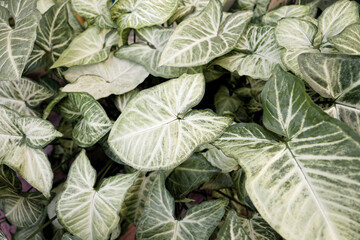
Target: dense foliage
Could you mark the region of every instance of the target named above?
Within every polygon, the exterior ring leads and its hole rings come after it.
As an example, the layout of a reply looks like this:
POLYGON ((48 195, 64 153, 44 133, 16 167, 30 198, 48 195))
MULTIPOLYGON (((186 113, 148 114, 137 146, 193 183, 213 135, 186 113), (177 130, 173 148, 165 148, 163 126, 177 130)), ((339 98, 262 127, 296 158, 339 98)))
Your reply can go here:
POLYGON ((360 239, 360 20, 358 2, 347 0, 332 1, 310 0, 297 1, 269 10, 270 0, 167 0, 62 0, 0 0, 0 208, 2 212, 0 239, 82 239, 86 240, 117 239, 132 229, 136 229, 136 239, 224 239, 269 239, 360 239), (17 226, 11 237, 5 226, 17 226))

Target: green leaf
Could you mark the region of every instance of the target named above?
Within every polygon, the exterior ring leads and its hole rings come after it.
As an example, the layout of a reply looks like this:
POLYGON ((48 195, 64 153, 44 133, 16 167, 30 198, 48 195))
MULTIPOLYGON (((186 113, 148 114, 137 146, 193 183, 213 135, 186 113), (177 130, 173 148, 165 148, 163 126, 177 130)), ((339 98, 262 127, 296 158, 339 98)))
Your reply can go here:
POLYGON ((234 210, 230 210, 228 213, 223 226, 221 227, 219 232, 218 232, 216 240, 236 240, 240 239, 245 240, 251 240, 251 239, 247 234, 243 228, 240 222, 240 218, 239 218, 234 210))
POLYGON ((166 189, 164 182, 164 175, 160 173, 156 178, 151 188, 149 197, 146 203, 144 212, 136 235, 137 239, 184 239, 203 240, 208 239, 225 213, 225 208, 228 203, 228 199, 221 199, 203 202, 203 203, 196 205, 189 209, 182 220, 175 220, 173 215, 175 210, 174 199, 166 189))
POLYGON ((239 219, 242 226, 242 227, 250 238, 252 240, 259 240, 257 239, 266 240, 278 240, 282 239, 269 225, 258 213, 255 213, 250 219, 242 218, 239 219))
POLYGON ((319 30, 322 35, 322 48, 325 48, 331 46, 329 42, 330 39, 335 36, 342 32, 344 29, 352 24, 360 22, 359 13, 359 8, 357 3, 353 1, 346 0, 342 0, 338 1, 329 7, 324 10, 324 11, 318 19, 319 21, 319 30))
POLYGON ((321 54, 303 54, 299 56, 299 62, 302 75, 310 86, 323 97, 333 99, 334 103, 334 112, 333 117, 341 120, 346 123, 360 135, 360 98, 359 94, 360 86, 360 57, 345 55, 321 54))
POLYGON ((140 223, 141 216, 142 216, 150 188, 154 181, 156 176, 155 172, 147 176, 145 172, 142 172, 129 189, 127 193, 121 209, 121 215, 132 224, 137 225, 140 223))
POLYGON ((28 71, 35 70, 40 65, 45 62, 45 68, 47 69, 58 59, 61 54, 68 46, 72 39, 72 29, 68 23, 67 8, 68 1, 64 1, 58 3, 54 5, 43 15, 37 28, 36 46, 29 59, 27 67, 28 71))
POLYGON ((63 51, 60 56, 57 60, 50 68, 55 68, 63 66, 69 67, 79 65, 83 65, 92 64, 96 63, 101 62, 107 59, 109 55, 111 46, 106 46, 106 35, 108 32, 108 30, 102 30, 96 26, 92 26, 74 38, 66 50, 63 51))
POLYGON ((235 159, 227 157, 222 151, 213 145, 211 144, 205 144, 201 146, 202 148, 207 149, 206 151, 202 153, 203 155, 211 165, 217 168, 222 170, 222 172, 230 172, 235 169, 237 165, 238 167, 238 163, 235 159))
POLYGON ((263 128, 255 124, 239 124, 231 126, 215 144, 228 156, 237 159, 246 172, 246 188, 249 195, 256 208, 266 221, 283 237, 287 239, 297 239, 301 238, 314 239, 318 236, 322 236, 326 239, 345 239, 359 237, 357 220, 360 216, 359 206, 353 202, 359 198, 358 190, 360 183, 356 175, 360 168, 360 137, 343 123, 330 117, 311 101, 307 95, 302 81, 293 75, 278 68, 276 72, 266 85, 262 94, 262 100, 264 109, 263 122, 267 129, 285 137, 285 141, 280 141, 263 128))
POLYGON ((114 124, 109 136, 108 142, 111 149, 123 162, 137 169, 142 170, 168 169, 176 167, 184 161, 190 156, 197 146, 215 140, 225 129, 231 122, 230 118, 218 116, 210 110, 189 110, 199 103, 203 96, 205 88, 205 82, 202 74, 197 74, 191 75, 184 74, 180 78, 171 80, 148 89, 142 91, 131 100, 123 112, 114 124))
POLYGON ((173 170, 166 180, 166 185, 172 195, 176 199, 180 199, 187 196, 187 194, 196 189, 206 182, 208 182, 219 170, 219 169, 212 167, 208 162, 205 157, 200 154, 193 154, 190 158, 180 165, 173 170))
POLYGON ((87 20, 94 21, 101 28, 113 28, 115 24, 112 21, 111 17, 110 10, 107 6, 107 0, 71 0, 72 5, 74 10, 81 16, 86 18, 87 20))
POLYGON ((39 116, 40 114, 36 108, 45 100, 53 96, 54 92, 51 91, 47 88, 27 78, 21 78, 20 81, 0 81, 0 104, 5 106, 23 115, 34 116, 39 116))
POLYGON ((45 206, 48 202, 42 194, 38 192, 26 192, 24 193, 15 193, 3 199, 2 204, 2 209, 8 221, 12 224, 18 227, 30 227, 34 225, 45 213, 45 206))
POLYGON ((55 1, 53 0, 38 0, 37 3, 37 9, 41 12, 39 13, 43 14, 50 8, 54 5, 55 5, 55 1))
POLYGON ((245 185, 246 176, 244 171, 242 168, 233 173, 232 178, 234 183, 233 188, 235 192, 240 203, 247 206, 252 207, 248 202, 250 201, 249 197, 246 190, 245 185))
POLYGON ((119 95, 115 97, 114 103, 117 108, 120 112, 123 112, 125 108, 130 101, 131 100, 141 91, 137 88, 135 88, 135 89, 124 94, 119 95))
POLYGON ((251 18, 253 13, 249 11, 233 13, 225 19, 222 13, 222 4, 217 0, 210 0, 208 6, 196 17, 186 19, 178 25, 168 41, 161 55, 159 65, 183 67, 199 66, 200 65, 206 64, 215 58, 220 56, 232 50, 235 46, 251 18))
POLYGON ((252 78, 266 80, 270 78, 275 67, 278 64, 282 65, 281 57, 282 49, 277 43, 275 37, 275 28, 271 26, 264 26, 250 25, 245 34, 242 35, 234 50, 235 50, 213 62, 232 72, 237 71, 240 76, 245 75, 252 77, 252 78))
POLYGON ((61 240, 81 240, 81 238, 74 236, 68 233, 64 233, 61 240))
POLYGON ((39 13, 36 9, 36 0, 20 0, 16 1, 9 1, 8 11, 15 21, 15 25, 14 28, 9 25, 8 20, 0 19, 0 57, 0 81, 8 80, 9 81, 16 81, 20 80, 21 76, 32 50, 36 37, 36 30, 39 20, 39 13))
POLYGON ((164 46, 173 32, 174 28, 166 28, 155 26, 149 27, 140 29, 136 31, 137 35, 142 39, 152 44, 153 46, 141 43, 137 43, 126 46, 122 46, 116 53, 115 51, 115 56, 121 59, 127 59, 133 61, 142 65, 148 70, 150 74, 157 77, 169 78, 173 78, 180 77, 183 73, 193 74, 201 72, 201 67, 188 67, 190 68, 179 67, 159 66, 159 62, 162 51, 164 46))
POLYGON ((5 165, 0 165, 0 200, 1 202, 1 198, 5 198, 9 196, 11 196, 15 193, 21 191, 22 187, 21 183, 17 176, 15 175, 17 174, 5 165))
POLYGON ((329 39, 329 40, 334 46, 336 48, 341 52, 345 54, 360 55, 360 23, 356 23, 351 25, 346 28, 339 34, 329 39))
POLYGON ((270 4, 271 0, 237 0, 238 5, 241 10, 250 10, 254 11, 254 17, 258 17, 263 15, 267 12, 269 4, 270 4))
POLYGON ((241 105, 242 105, 242 101, 234 94, 230 95, 229 89, 225 86, 221 85, 214 98, 214 103, 216 111, 216 113, 220 115, 224 114, 225 111, 236 112, 241 105))
POLYGON ((42 231, 38 232, 36 235, 31 238, 28 238, 43 225, 46 218, 46 214, 43 214, 37 221, 33 226, 25 228, 17 228, 16 232, 13 237, 14 240, 37 240, 45 240, 45 238, 42 231))
POLYGON ((71 122, 76 122, 72 133, 74 142, 79 146, 84 147, 88 147, 93 145, 101 139, 111 128, 112 124, 106 113, 100 104, 90 95, 86 93, 68 93, 68 97, 59 104, 59 108, 62 115, 65 119, 71 122))
POLYGON ((277 24, 278 21, 285 18, 303 18, 309 15, 311 10, 310 6, 302 5, 287 5, 289 6, 284 6, 277 9, 269 12, 262 17, 262 22, 265 24, 277 24))
POLYGON ((86 92, 93 96, 96 99, 104 98, 112 94, 119 95, 130 91, 144 81, 149 74, 144 67, 136 63, 123 59, 121 60, 110 54, 109 58, 104 62, 83 66, 75 66, 68 69, 64 74, 65 78, 71 83, 65 86, 62 90, 64 92, 86 92))
POLYGON ((131 186, 137 177, 139 173, 127 174, 120 174, 105 179, 97 189, 93 189, 96 179, 96 171, 91 165, 86 155, 85 150, 83 150, 72 165, 66 182, 64 191, 57 203, 57 217, 60 223, 71 233, 83 239, 107 239, 111 233, 116 227, 120 219, 119 213, 127 191, 131 186))

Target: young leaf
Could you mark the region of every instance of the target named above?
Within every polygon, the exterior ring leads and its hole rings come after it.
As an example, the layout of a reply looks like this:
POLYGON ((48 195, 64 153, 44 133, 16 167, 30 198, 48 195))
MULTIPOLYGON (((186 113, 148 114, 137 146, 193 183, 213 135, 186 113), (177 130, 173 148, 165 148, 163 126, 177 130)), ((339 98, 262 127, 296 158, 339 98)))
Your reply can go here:
POLYGON ((210 180, 218 171, 219 173, 219 169, 212 167, 205 158, 200 154, 194 153, 190 158, 180 165, 173 170, 166 180, 166 185, 175 199, 180 199, 187 196, 187 194, 196 189, 206 182, 210 180))
POLYGON ((208 239, 225 213, 225 208, 228 203, 228 199, 221 199, 204 202, 189 209, 182 220, 175 220, 173 215, 175 210, 174 199, 166 189, 164 181, 164 176, 161 172, 156 178, 151 188, 149 197, 146 203, 145 208, 136 236, 139 239, 183 239, 204 240, 208 239))
POLYGON ((124 94, 116 96, 114 103, 117 108, 120 112, 123 112, 125 108, 130 101, 131 100, 140 92, 138 88, 135 88, 135 89, 124 94))
POLYGON ((92 64, 96 63, 101 62, 107 59, 109 55, 111 46, 106 46, 106 35, 108 32, 108 30, 102 30, 96 26, 92 26, 74 38, 66 50, 62 52, 60 56, 57 60, 50 68, 55 68, 63 66, 69 67, 79 65, 83 65, 92 64))
POLYGON ((68 93, 68 97, 60 103, 59 108, 63 117, 67 120, 71 122, 77 122, 74 128, 72 133, 74 142, 78 145, 82 147, 88 147, 93 145, 101 139, 111 128, 112 124, 106 113, 100 104, 90 95, 86 93, 68 93))
POLYGON ((223 19, 222 6, 218 0, 210 0, 208 5, 198 16, 191 18, 185 20, 178 25, 166 45, 161 55, 159 66, 160 65, 184 67, 198 66, 206 64, 215 58, 224 54, 232 50, 235 46, 251 18, 253 13, 249 11, 233 13, 225 19, 223 19))
POLYGON ((304 78, 314 90, 324 97, 333 99, 335 104, 334 107, 334 117, 343 121, 356 131, 360 136, 360 97, 359 93, 360 87, 360 57, 345 55, 321 54, 301 54, 299 57, 299 61, 301 72, 304 78))
POLYGON ((168 169, 176 167, 184 161, 190 156, 197 146, 215 140, 231 122, 231 118, 218 116, 209 110, 189 110, 198 104, 203 97, 205 86, 204 78, 202 74, 197 74, 191 75, 183 74, 180 78, 171 80, 146 90, 141 91, 129 104, 114 124, 109 136, 108 142, 111 149, 123 162, 137 169, 142 170, 168 169))
POLYGON ((204 153, 203 151, 202 154, 212 166, 222 170, 222 172, 231 172, 237 165, 238 167, 238 163, 235 159, 227 157, 222 151, 213 145, 211 144, 205 144, 200 147, 207 149, 204 153))
POLYGON ((19 0, 17 1, 13 0, 8 2, 8 9, 10 14, 16 22, 14 28, 8 24, 8 20, 0 19, 0 81, 8 80, 9 81, 16 81, 20 80, 23 71, 33 48, 36 37, 36 29, 39 22, 39 13, 36 8, 36 0, 19 0))
POLYGON ((282 49, 277 43, 275 37, 275 28, 271 26, 264 26, 250 25, 245 34, 242 35, 234 50, 230 53, 216 60, 214 63, 232 72, 237 71, 240 76, 245 75, 252 77, 252 78, 266 80, 270 78, 275 67, 278 64, 282 65, 281 57, 282 49))
POLYGON ((242 101, 234 94, 230 95, 229 89, 226 86, 222 85, 219 89, 215 95, 214 100, 214 104, 216 111, 216 113, 220 115, 224 114, 225 111, 236 112, 242 103, 242 101))
POLYGON ((5 106, 21 114, 21 115, 36 116, 40 115, 36 108, 40 105, 40 103, 54 95, 54 93, 47 88, 27 78, 22 78, 18 81, 0 81, 0 104, 5 106))
POLYGON ((351 25, 346 28, 339 34, 329 39, 329 40, 334 46, 336 48, 341 52, 345 54, 360 55, 360 23, 356 23, 351 25))
POLYGON ((121 174, 105 179, 97 190, 93 189, 96 179, 96 171, 92 167, 86 155, 85 150, 83 150, 72 165, 66 182, 64 191, 57 203, 57 216, 60 223, 71 233, 83 239, 95 240, 100 239, 107 239, 111 233, 116 227, 120 219, 118 215, 120 211, 123 200, 124 201, 127 190, 131 187, 139 173, 127 174, 121 174))
POLYGON ((311 10, 310 6, 302 5, 287 5, 289 6, 284 6, 275 10, 269 12, 262 17, 262 22, 265 24, 277 24, 278 21, 285 18, 303 18, 309 15, 311 10))
POLYGON ((240 239, 245 240, 251 240, 251 238, 247 235, 240 222, 240 218, 239 218, 234 210, 230 210, 227 215, 224 225, 221 227, 219 232, 218 232, 216 240, 236 240, 240 239))
POLYGON ((289 73, 285 72, 278 67, 276 73, 267 83, 262 94, 262 99, 264 110, 263 122, 267 129, 285 137, 286 141, 282 142, 273 137, 266 130, 255 124, 239 124, 231 126, 215 144, 226 154, 237 159, 246 172, 246 189, 252 201, 259 212, 269 224, 286 239, 296 239, 300 238, 313 239, 318 236, 322 236, 327 239, 343 239, 360 237, 356 220, 360 218, 359 205, 354 203, 360 197, 357 191, 360 185, 356 174, 360 169, 360 137, 343 123, 330 117, 314 104, 306 94, 302 81, 289 73))
POLYGON ((271 1, 272 0, 237 0, 237 2, 241 10, 250 10, 254 11, 254 17, 258 17, 264 15, 267 11, 269 5, 271 1))

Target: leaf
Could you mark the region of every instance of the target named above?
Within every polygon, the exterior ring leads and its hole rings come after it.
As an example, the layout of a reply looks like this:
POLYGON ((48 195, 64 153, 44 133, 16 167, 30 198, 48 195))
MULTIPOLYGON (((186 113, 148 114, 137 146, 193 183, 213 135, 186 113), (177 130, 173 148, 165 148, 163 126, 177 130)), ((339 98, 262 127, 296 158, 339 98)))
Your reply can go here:
POLYGON ((169 169, 178 166, 190 156, 197 146, 215 140, 231 122, 230 118, 218 116, 209 110, 195 110, 191 111, 190 109, 198 104, 202 98, 204 93, 205 83, 203 75, 199 74, 190 75, 184 74, 180 78, 174 79, 142 91, 133 98, 129 103, 126 108, 114 124, 109 136, 108 142, 111 149, 123 162, 137 169, 142 170, 169 169))
POLYGON ((102 30, 95 26, 92 26, 87 29, 74 38, 68 47, 68 48, 63 51, 60 56, 57 60, 50 68, 55 68, 63 66, 69 67, 79 65, 83 65, 92 64, 104 61, 108 58, 110 51, 110 47, 105 45, 106 35, 108 32, 108 30, 102 30))
POLYGON ((252 204, 249 204, 250 200, 246 190, 245 185, 246 176, 244 171, 242 168, 238 170, 234 172, 233 171, 232 178, 234 183, 233 188, 235 192, 239 202, 244 205, 246 205, 252 208, 253 208, 252 204))
POLYGON ((265 14, 262 18, 262 22, 265 24, 277 24, 278 21, 285 18, 303 18, 309 15, 311 10, 310 6, 302 5, 287 5, 289 6, 284 6, 277 9, 269 12, 265 14))
POLYGON ((47 88, 27 78, 21 78, 20 81, 0 81, 0 104, 5 106, 11 109, 16 111, 22 115, 35 116, 39 116, 40 114, 36 109, 40 104, 40 103, 54 95, 54 93, 47 88))
POLYGON ((42 215, 33 226, 26 228, 17 228, 16 232, 13 237, 14 240, 25 240, 23 239, 30 240, 45 240, 45 238, 42 231, 39 232, 34 236, 30 238, 29 237, 39 229, 44 223, 46 216, 46 214, 42 214, 42 215))
POLYGON ((180 165, 173 170, 166 180, 166 185, 172 195, 176 199, 180 199, 187 196, 187 194, 196 189, 206 182, 208 182, 219 170, 219 169, 212 167, 207 161, 201 154, 193 154, 190 158, 180 165))
POLYGON ((221 3, 217 0, 210 0, 208 5, 198 16, 191 18, 185 20, 178 25, 165 46, 160 59, 159 65, 183 67, 187 67, 198 66, 206 64, 215 58, 220 56, 232 50, 235 46, 251 18, 253 13, 249 11, 243 12, 237 12, 232 14, 225 19, 221 11, 222 7, 221 3))
POLYGON ((107 6, 107 0, 71 0, 72 5, 74 10, 81 16, 91 21, 95 21, 96 24, 101 28, 111 28, 115 25, 112 21, 111 17, 110 10, 107 6))
POLYGON ((237 2, 240 8, 240 10, 253 10, 254 12, 254 17, 258 17, 264 15, 267 11, 268 8, 271 1, 272 0, 237 0, 237 2))
POLYGON ((8 221, 13 225, 20 227, 30 227, 34 225, 45 213, 45 206, 48 202, 41 193, 37 192, 28 192, 24 193, 15 193, 10 196, 7 196, 2 202, 2 209, 8 221))
POLYGON ((204 151, 202 154, 207 160, 211 165, 222 170, 222 172, 231 172, 237 165, 238 167, 238 163, 235 159, 227 157, 222 151, 211 144, 204 144, 202 147, 208 150, 204 151))
POLYGON ((299 58, 300 69, 304 78, 311 87, 323 97, 333 99, 335 109, 335 113, 334 117, 345 122, 360 135, 360 97, 358 93, 360 88, 360 57, 345 55, 321 54, 302 54, 299 58))
POLYGON ((115 100, 114 101, 115 105, 120 112, 123 112, 125 108, 130 101, 131 100, 141 91, 137 88, 135 88, 135 89, 126 93, 116 96, 115 100))
POLYGON ((233 94, 230 97, 230 94, 229 90, 226 86, 222 85, 221 85, 214 98, 214 103, 216 111, 216 113, 220 115, 224 114, 225 111, 236 112, 242 103, 242 102, 237 96, 233 94))
POLYGON ((83 66, 75 66, 68 69, 64 74, 65 78, 71 83, 65 86, 62 90, 64 92, 86 92, 93 96, 96 99, 104 98, 112 94, 119 95, 130 91, 144 81, 149 74, 144 67, 131 61, 118 59, 111 54, 106 61, 94 64, 83 66))
POLYGON ((39 20, 39 13, 36 9, 36 0, 19 0, 17 1, 9 1, 8 11, 15 21, 15 25, 13 29, 9 24, 7 20, 0 19, 0 71, 0 81, 8 80, 9 81, 16 81, 20 80, 21 76, 32 50, 36 37, 36 30, 39 20))
POLYGON ((17 178, 16 173, 9 168, 5 165, 0 165, 0 184, 1 182, 0 189, 0 201, 2 197, 7 197, 9 193, 11 195, 16 192, 21 191, 22 186, 20 180, 17 178))
POLYGON ((72 133, 74 142, 81 147, 88 147, 93 145, 101 139, 111 128, 112 124, 106 113, 100 104, 90 95, 86 93, 68 93, 67 98, 60 103, 59 108, 62 116, 67 120, 71 122, 76 122, 72 133))
POLYGON ((346 0, 338 1, 329 7, 324 10, 324 11, 318 19, 319 21, 319 30, 322 35, 322 47, 328 47, 329 43, 328 42, 331 38, 337 35, 343 31, 346 27, 352 25, 350 24, 356 23, 360 21, 358 3, 352 1, 346 0))
POLYGON ((165 187, 163 174, 158 174, 150 190, 150 194, 145 206, 145 210, 136 234, 136 239, 198 239, 196 240, 208 239, 218 224, 225 212, 225 208, 228 203, 228 199, 221 199, 203 202, 189 209, 182 220, 175 220, 173 215, 175 210, 174 199, 166 189, 165 187))
POLYGON ((54 5, 55 5, 55 4, 54 0, 38 0, 37 3, 37 9, 41 12, 39 13, 43 14, 50 8, 54 5))
POLYGON ((246 233, 243 228, 240 222, 240 218, 239 218, 234 210, 230 210, 227 215, 224 225, 221 227, 219 232, 218 232, 216 240, 235 240, 239 239, 246 240, 250 240, 250 238, 246 233))
POLYGON ((6 236, 0 228, 0 240, 8 240, 6 236))
POLYGON ((277 240, 282 239, 268 224, 258 213, 255 213, 250 219, 242 218, 239 219, 242 226, 242 227, 250 238, 252 240, 256 240, 260 239, 265 240, 277 240))
POLYGON ((80 154, 72 165, 66 182, 64 191, 57 203, 57 217, 60 223, 71 233, 83 239, 107 239, 111 233, 116 227, 120 219, 119 213, 127 191, 131 186, 137 177, 139 173, 129 174, 120 174, 105 179, 97 189, 93 189, 96 178, 96 170, 91 166, 84 149, 80 154))
POLYGON ((46 70, 56 61, 72 40, 72 29, 68 23, 67 8, 68 1, 64 1, 58 3, 54 5, 43 15, 37 28, 36 46, 29 59, 27 69, 28 67, 29 71, 37 69, 38 65, 45 63, 45 68, 46 70))
POLYGON ((252 78, 266 80, 270 78, 275 67, 278 64, 282 65, 281 57, 282 49, 276 42, 275 35, 275 28, 270 26, 264 26, 250 25, 245 34, 243 34, 236 46, 234 51, 216 60, 214 63, 232 72, 237 71, 240 76, 245 75, 252 77, 252 78))
POLYGON ((172 16, 176 9, 178 5, 178 0, 165 0, 160 2, 156 0, 145 0, 141 1, 133 0, 128 0, 124 1, 117 1, 111 8, 111 12, 113 19, 116 19, 116 22, 119 28, 122 31, 128 28, 139 29, 144 27, 162 24, 168 20, 172 16))
POLYGON ((314 104, 306 94, 302 81, 291 74, 277 68, 276 74, 267 82, 262 94, 262 99, 264 111, 263 122, 266 128, 286 138, 280 141, 263 128, 255 124, 239 124, 231 126, 215 144, 219 148, 230 157, 237 159, 246 172, 246 188, 249 195, 256 208, 266 221, 283 237, 287 239, 297 239, 301 238, 314 239, 318 236, 322 236, 326 239, 345 239, 359 236, 358 230, 359 206, 355 203, 359 197, 358 190, 360 184, 356 174, 360 169, 360 137, 343 123, 330 117, 314 104))
POLYGON ((63 237, 62 235, 62 240, 80 240, 82 239, 75 236, 72 236, 72 235, 68 233, 64 233, 63 237))
POLYGON ((140 222, 141 217, 143 213, 145 205, 151 185, 152 185, 157 174, 152 173, 146 177, 146 173, 142 172, 129 189, 127 193, 121 209, 121 216, 122 216, 131 223, 137 226, 140 222))
POLYGON ((163 28, 156 26, 152 26, 154 27, 149 27, 140 29, 136 31, 137 35, 145 41, 149 42, 154 46, 150 46, 142 43, 138 43, 132 44, 128 46, 122 46, 119 50, 115 52, 115 56, 121 59, 127 59, 135 62, 140 64, 145 67, 150 74, 157 77, 169 78, 173 78, 180 77, 183 73, 194 74, 202 71, 200 67, 188 67, 190 68, 179 67, 159 66, 159 62, 163 47, 166 43, 173 32, 173 28, 163 28))
POLYGON ((339 34, 329 39, 329 40, 334 46, 336 48, 341 52, 345 54, 360 55, 360 23, 356 23, 351 25, 346 28, 339 34))

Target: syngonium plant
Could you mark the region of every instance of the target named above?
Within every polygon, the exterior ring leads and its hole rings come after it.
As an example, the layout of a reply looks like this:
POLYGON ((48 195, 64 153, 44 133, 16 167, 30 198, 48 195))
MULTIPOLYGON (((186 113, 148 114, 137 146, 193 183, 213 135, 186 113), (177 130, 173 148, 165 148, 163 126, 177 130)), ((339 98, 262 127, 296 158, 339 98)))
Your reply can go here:
POLYGON ((289 1, 278 8, 269 10, 270 0, 244 0, 230 1, 208 0, 62 0, 0 0, 0 208, 4 215, 0 223, 15 225, 18 229, 11 235, 1 227, 0 239, 84 239, 88 240, 117 239, 134 228, 131 239, 252 239, 323 239, 340 240, 360 239, 360 28, 359 5, 351 0, 327 1, 289 1))

